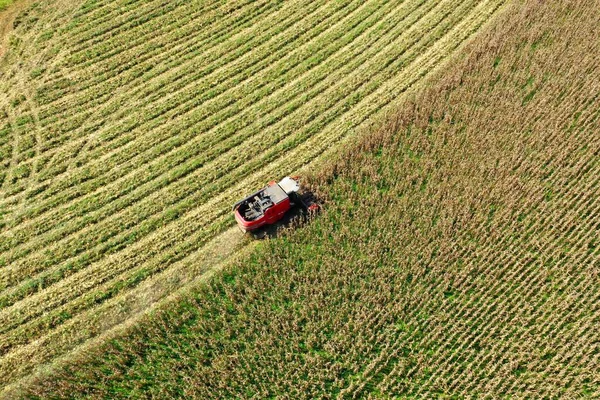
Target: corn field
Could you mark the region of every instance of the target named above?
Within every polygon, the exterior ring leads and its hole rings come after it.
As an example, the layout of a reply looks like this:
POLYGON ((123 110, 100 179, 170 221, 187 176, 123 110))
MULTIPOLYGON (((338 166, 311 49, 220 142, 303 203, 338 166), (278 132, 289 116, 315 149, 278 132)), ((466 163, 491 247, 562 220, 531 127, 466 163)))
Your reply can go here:
MULTIPOLYGON (((238 183, 257 184, 288 161, 297 168, 362 125, 365 118, 394 107, 382 126, 369 128, 308 176, 313 188, 325 202, 324 213, 304 226, 261 244, 209 281, 195 285, 107 342, 78 353, 50 373, 28 380, 27 396, 99 397, 294 398, 502 398, 597 398, 600 394, 600 289, 599 219, 600 89, 600 4, 594 0, 545 2, 530 1, 511 3, 442 70, 436 70, 415 97, 402 94, 456 48, 452 25, 466 38, 496 9, 491 3, 445 3, 401 4, 399 12, 386 9, 396 5, 367 3, 333 12, 347 12, 346 34, 370 19, 363 16, 355 27, 350 21, 373 5, 374 21, 356 40, 377 39, 353 55, 362 61, 344 78, 336 76, 353 61, 341 61, 319 84, 283 89, 286 94, 303 96, 320 86, 325 91, 289 114, 256 131, 239 125, 234 137, 221 130, 214 136, 217 147, 247 135, 290 144, 256 167, 252 157, 220 152, 236 170, 214 174, 211 182, 225 182, 239 170, 254 174, 219 190, 219 201, 233 199, 238 183), (416 43, 433 34, 432 43, 413 54, 393 42, 409 40, 412 25, 429 24, 416 43), (376 46, 392 26, 404 32, 382 47, 376 46), (344 92, 342 105, 326 106, 336 98, 338 83, 344 92), (290 154, 311 154, 307 159, 284 159, 290 154), (374 95, 359 93, 372 86, 374 95), (388 51, 392 61, 381 63, 388 51), (387 18, 400 18, 386 26, 387 18)), ((58 261, 46 267, 26 261, 61 254, 62 241, 42 253, 35 250, 60 229, 75 229, 79 217, 87 224, 72 236, 90 233, 89 249, 99 240, 98 248, 151 223, 154 213, 128 227, 129 209, 143 214, 144 198, 96 224, 93 215, 102 216, 104 200, 111 207, 152 186, 154 181, 145 181, 119 197, 120 177, 100 184, 98 191, 110 186, 107 198, 85 201, 86 215, 77 216, 78 198, 67 195, 108 176, 96 176, 92 165, 105 158, 90 155, 101 150, 110 159, 140 136, 136 127, 159 122, 137 120, 127 132, 109 134, 109 120, 93 131, 106 132, 107 142, 84 133, 93 117, 76 122, 69 143, 81 132, 83 150, 44 161, 43 153, 31 155, 34 163, 51 166, 62 160, 79 160, 90 177, 78 177, 79 167, 68 166, 40 191, 41 171, 29 190, 8 171, 6 231, 36 229, 35 240, 15 233, 5 248, 3 328, 3 371, 16 370, 9 379, 27 374, 32 369, 25 358, 44 363, 69 347, 60 340, 67 335, 82 343, 94 333, 80 331, 86 314, 114 302, 196 250, 213 225, 201 200, 185 209, 187 186, 175 190, 178 180, 164 185, 165 195, 184 196, 178 218, 115 250, 72 250, 83 262, 67 269, 58 261), (49 277, 51 285, 24 289, 21 271, 49 277), (66 222, 59 228, 44 225, 45 207, 66 222), (59 343, 53 352, 40 353, 39 343, 51 338, 59 343), (99 306, 93 302, 100 286, 111 293, 99 306), (148 271, 140 281, 126 282, 139 271, 148 271), (40 209, 23 206, 32 195, 40 209), (118 223, 119 233, 109 235, 111 223, 118 223), (48 320, 64 310, 70 316, 48 320)), ((103 95, 115 100, 130 82, 118 79, 113 93, 92 95, 94 74, 72 85, 89 85, 71 94, 70 86, 45 92, 45 102, 34 121, 44 121, 43 110, 59 107, 65 98, 76 104, 85 92, 95 106, 82 108, 80 112, 102 113, 103 95)), ((87 49, 67 55, 61 61, 81 72, 97 67, 97 53, 87 49)), ((216 160, 194 167, 187 185, 199 184, 216 160)), ((135 40, 110 47, 98 39, 98 43, 116 53, 98 63, 115 61, 135 40)), ((142 158, 145 145, 161 146, 160 127, 155 134, 135 147, 142 158)), ((322 7, 313 3, 295 9, 314 30, 321 25, 309 22, 312 8, 322 7)), ((168 151, 147 162, 148 170, 132 169, 132 174, 153 173, 152 160, 170 160, 168 151)), ((101 17, 103 8, 82 9, 78 18, 101 17)), ((182 157, 197 138, 193 135, 174 151, 182 157)), ((261 68, 238 82, 240 90, 264 72, 261 68)), ((171 128, 191 119, 176 110, 171 128)), ((185 93, 186 74, 170 82, 185 93)), ((213 208, 215 222, 227 228, 226 217, 213 208)), ((283 6, 268 20, 286 20, 283 6)), ((190 199, 213 192, 195 189, 190 199)), ((276 90, 264 98, 266 102, 277 97, 276 90)), ((159 113, 162 98, 151 105, 159 113)), ((323 7, 342 7, 341 3, 326 3, 323 7)), ((243 141, 236 149, 253 149, 243 141)), ((109 76, 122 62, 106 69, 109 76)), ((254 123, 267 114, 254 114, 254 123)))
POLYGON ((407 92, 451 58, 503 5, 503 0, 307 1, 272 2, 264 1, 210 1, 52 0, 31 4, 16 17, 0 67, 0 387, 14 383, 95 340, 106 331, 129 320, 174 291, 211 272, 249 243, 233 233, 229 205, 269 180, 298 171, 360 131, 376 117, 398 106, 407 92))

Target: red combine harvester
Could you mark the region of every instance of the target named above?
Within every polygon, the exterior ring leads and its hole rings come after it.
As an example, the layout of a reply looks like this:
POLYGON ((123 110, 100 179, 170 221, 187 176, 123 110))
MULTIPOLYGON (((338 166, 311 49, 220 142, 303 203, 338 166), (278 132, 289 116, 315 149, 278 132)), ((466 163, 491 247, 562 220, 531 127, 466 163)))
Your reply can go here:
POLYGON ((305 212, 314 212, 318 210, 319 206, 309 192, 300 193, 301 188, 297 179, 285 177, 278 183, 274 181, 269 182, 267 186, 236 203, 233 207, 234 214, 239 227, 244 232, 250 232, 255 231, 265 226, 274 224, 282 219, 289 210, 297 206, 301 207, 305 212))

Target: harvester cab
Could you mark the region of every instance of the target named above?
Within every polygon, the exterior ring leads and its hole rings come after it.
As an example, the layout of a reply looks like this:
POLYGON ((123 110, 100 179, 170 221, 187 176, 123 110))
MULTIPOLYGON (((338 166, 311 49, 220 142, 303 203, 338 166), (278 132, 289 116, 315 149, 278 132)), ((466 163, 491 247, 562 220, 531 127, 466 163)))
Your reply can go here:
POLYGON ((240 229, 244 232, 251 232, 256 231, 268 225, 273 225, 282 219, 293 208, 299 207, 305 211, 313 212, 319 209, 319 205, 313 201, 313 196, 301 188, 298 178, 285 177, 280 182, 272 181, 265 187, 243 199, 236 203, 233 207, 234 215, 240 229))

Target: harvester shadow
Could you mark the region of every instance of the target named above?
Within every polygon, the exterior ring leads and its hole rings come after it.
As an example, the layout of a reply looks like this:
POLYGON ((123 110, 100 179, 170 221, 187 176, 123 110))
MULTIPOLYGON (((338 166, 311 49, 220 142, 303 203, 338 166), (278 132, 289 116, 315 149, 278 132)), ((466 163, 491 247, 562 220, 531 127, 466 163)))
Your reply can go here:
POLYGON ((309 222, 320 212, 321 206, 314 193, 304 189, 301 195, 295 194, 297 197, 291 199, 295 204, 280 220, 273 224, 264 226, 255 231, 248 232, 248 235, 255 239, 277 238, 282 232, 293 230, 298 228, 309 222))

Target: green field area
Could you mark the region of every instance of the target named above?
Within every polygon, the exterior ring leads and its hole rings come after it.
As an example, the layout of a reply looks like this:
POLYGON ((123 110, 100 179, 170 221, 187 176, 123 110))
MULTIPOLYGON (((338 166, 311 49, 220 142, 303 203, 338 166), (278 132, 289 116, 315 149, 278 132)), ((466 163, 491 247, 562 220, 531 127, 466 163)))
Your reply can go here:
POLYGON ((596 1, 476 1, 464 0, 229 2, 134 0, 51 0, 26 7, 17 17, 0 64, 0 398, 401 398, 595 398, 600 395, 600 235, 600 63, 600 7, 596 1), (259 243, 242 236, 233 226, 230 204, 272 179, 301 171, 324 203, 324 212, 307 225, 259 243))

